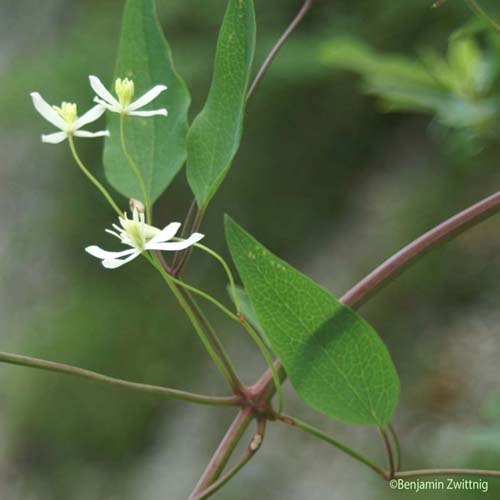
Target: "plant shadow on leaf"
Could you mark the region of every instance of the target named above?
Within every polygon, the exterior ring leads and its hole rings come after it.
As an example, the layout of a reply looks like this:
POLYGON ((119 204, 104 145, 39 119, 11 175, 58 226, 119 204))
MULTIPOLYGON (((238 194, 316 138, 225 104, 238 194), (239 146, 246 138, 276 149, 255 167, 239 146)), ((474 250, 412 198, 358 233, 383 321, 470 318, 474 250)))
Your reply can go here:
POLYGON ((374 424, 383 427, 388 423, 395 409, 398 397, 398 389, 394 392, 385 375, 390 375, 392 362, 386 349, 380 352, 374 338, 359 326, 360 318, 348 308, 341 308, 336 311, 332 317, 306 339, 297 351, 295 360, 288 363, 290 372, 294 374, 294 386, 308 404, 322 413, 347 422, 363 424, 374 424), (334 398, 328 396, 329 389, 321 390, 322 383, 336 389, 334 398), (322 374, 318 373, 318 366, 329 367, 322 374))

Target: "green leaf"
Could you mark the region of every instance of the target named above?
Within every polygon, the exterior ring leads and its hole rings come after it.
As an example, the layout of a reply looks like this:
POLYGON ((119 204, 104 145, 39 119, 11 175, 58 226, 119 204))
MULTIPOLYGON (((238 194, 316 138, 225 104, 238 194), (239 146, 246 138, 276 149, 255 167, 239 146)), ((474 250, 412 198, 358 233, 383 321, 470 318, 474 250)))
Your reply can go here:
POLYGON ((352 310, 344 306, 329 293, 311 280, 272 254, 231 219, 226 217, 226 238, 234 261, 255 309, 257 317, 275 353, 279 356, 296 391, 307 404, 326 415, 349 423, 376 425, 382 427, 388 423, 397 405, 399 394, 399 378, 387 349, 373 328, 352 310))
POLYGON ((450 128, 475 128, 481 133, 491 130, 494 121, 498 115, 498 110, 492 90, 496 73, 496 60, 488 55, 488 51, 481 51, 480 46, 471 38, 458 37, 450 40, 448 58, 428 49, 415 58, 394 54, 387 54, 375 51, 368 45, 350 38, 338 38, 325 43, 320 52, 321 62, 326 66, 353 71, 359 74, 363 80, 363 90, 369 94, 378 96, 383 110, 391 112, 404 111, 432 114, 436 116, 438 122, 450 128))
MULTIPOLYGON (((168 108, 169 117, 127 117, 125 127, 127 146, 143 177, 153 203, 166 189, 182 166, 186 158, 187 114, 190 103, 190 97, 186 86, 175 70, 169 45, 166 41, 157 17, 154 0, 126 0, 115 78, 124 77, 134 80, 137 98, 157 84, 165 84, 169 88, 149 105, 148 109, 168 108)), ((105 142, 104 163, 107 178, 116 189, 128 198, 132 197, 144 201, 141 189, 121 150, 120 137, 119 115, 115 113, 108 113, 108 125, 111 135, 105 142)))
POLYGON ((402 55, 381 53, 374 50, 368 45, 351 37, 338 37, 324 43, 321 47, 319 53, 320 62, 326 66, 355 72, 363 77, 369 83, 376 81, 391 86, 420 89, 440 90, 444 87, 433 76, 419 60, 414 60, 402 55))
POLYGON ((255 48, 255 14, 252 0, 230 0, 219 36, 215 60, 212 84, 205 106, 193 123, 188 135, 188 157, 187 178, 200 208, 205 208, 221 184, 229 169, 232 161, 238 150, 241 138, 246 97, 255 48))

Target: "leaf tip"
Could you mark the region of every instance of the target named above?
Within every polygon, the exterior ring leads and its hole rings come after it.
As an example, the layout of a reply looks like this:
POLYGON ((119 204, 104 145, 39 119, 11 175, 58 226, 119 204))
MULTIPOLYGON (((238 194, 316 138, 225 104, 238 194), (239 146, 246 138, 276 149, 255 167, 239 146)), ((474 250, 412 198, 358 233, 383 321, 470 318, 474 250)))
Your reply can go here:
POLYGON ((224 214, 224 225, 226 233, 232 229, 233 228, 238 226, 237 224, 231 216, 227 214, 224 214))

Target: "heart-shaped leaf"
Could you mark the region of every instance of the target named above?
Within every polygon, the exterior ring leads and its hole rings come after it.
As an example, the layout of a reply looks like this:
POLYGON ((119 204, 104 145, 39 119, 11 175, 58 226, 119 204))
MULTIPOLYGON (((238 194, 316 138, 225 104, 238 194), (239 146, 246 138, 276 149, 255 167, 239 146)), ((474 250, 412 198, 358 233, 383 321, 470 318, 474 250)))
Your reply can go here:
POLYGON ((187 178, 200 208, 205 208, 222 182, 240 145, 246 96, 255 49, 255 14, 252 0, 230 0, 228 5, 218 40, 212 84, 205 106, 194 121, 188 135, 188 155, 187 178))
MULTIPOLYGON (((164 36, 157 17, 154 0, 127 0, 123 20, 121 37, 115 74, 115 78, 128 78, 134 80, 137 97, 158 84, 165 84, 169 88, 151 103, 150 109, 167 108, 169 116, 145 117, 127 117, 125 129, 127 148, 141 172, 152 203, 156 200, 166 189, 182 166, 186 158, 186 140, 188 128, 187 113, 190 103, 190 97, 186 86, 175 70, 170 48, 164 36)), ((119 115, 115 113, 108 113, 108 127, 112 135, 105 140, 104 165, 107 178, 114 187, 125 196, 145 201, 140 186, 121 149, 119 115)))
POLYGON ((271 253, 231 219, 226 217, 226 237, 232 256, 255 310, 257 318, 275 353, 279 356, 295 390, 308 405, 329 416, 352 424, 368 424, 383 427, 387 425, 397 405, 399 394, 399 378, 387 349, 373 328, 355 312, 343 305, 328 292, 301 273, 271 253))

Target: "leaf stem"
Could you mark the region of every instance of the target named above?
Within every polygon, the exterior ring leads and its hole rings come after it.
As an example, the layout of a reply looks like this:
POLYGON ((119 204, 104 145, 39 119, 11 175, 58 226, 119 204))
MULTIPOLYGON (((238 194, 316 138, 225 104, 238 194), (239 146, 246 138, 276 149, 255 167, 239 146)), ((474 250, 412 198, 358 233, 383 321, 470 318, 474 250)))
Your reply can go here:
POLYGON ((386 452, 389 469, 389 479, 393 479, 395 472, 394 457, 393 452, 389 438, 386 431, 382 428, 378 428, 383 441, 385 450, 386 452))
POLYGON ((369 467, 379 475, 385 479, 387 479, 387 475, 385 471, 365 456, 320 430, 296 418, 286 415, 282 415, 277 419, 281 422, 293 427, 297 428, 322 440, 334 446, 351 457, 369 467))
POLYGON ((111 206, 120 217, 122 217, 123 213, 115 202, 112 197, 106 189, 90 172, 85 166, 79 156, 76 150, 73 137, 72 135, 68 135, 68 141, 70 148, 72 154, 75 161, 79 167, 86 176, 101 193, 106 199, 111 206))
POLYGON ((402 465, 401 458, 401 448, 399 438, 397 434, 393 425, 389 423, 388 429, 393 441, 395 453, 395 471, 399 471, 401 468, 401 463, 402 465))
POLYGON ((206 405, 219 406, 238 406, 239 400, 238 396, 224 397, 217 397, 201 395, 184 391, 154 385, 132 382, 120 379, 70 365, 31 357, 4 352, 0 352, 0 362, 61 373, 88 379, 99 382, 127 389, 151 394, 155 394, 178 400, 206 405))
POLYGON ((152 216, 151 203, 149 193, 146 187, 144 179, 137 165, 130 154, 126 145, 125 132, 125 123, 126 115, 121 113, 120 118, 120 138, 121 146, 123 153, 126 158, 129 165, 139 184, 142 191, 146 208, 147 221, 150 225, 152 222, 152 216))

